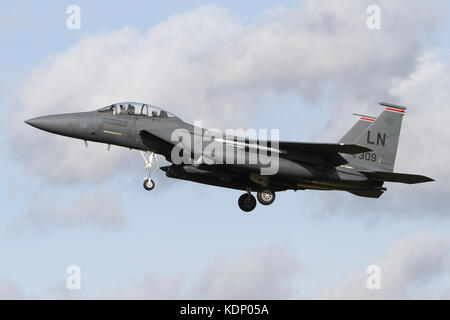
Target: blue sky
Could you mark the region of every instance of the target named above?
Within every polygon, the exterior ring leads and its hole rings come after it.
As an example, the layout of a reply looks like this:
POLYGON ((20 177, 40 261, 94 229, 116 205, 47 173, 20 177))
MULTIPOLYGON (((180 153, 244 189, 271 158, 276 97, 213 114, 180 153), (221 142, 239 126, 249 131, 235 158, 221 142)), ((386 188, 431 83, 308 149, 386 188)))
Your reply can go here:
MULTIPOLYGON (((337 284, 339 296, 378 297, 364 288, 347 292, 349 278, 365 283, 365 269, 369 264, 386 263, 387 273, 402 269, 387 258, 400 240, 421 241, 420 235, 426 234, 446 241, 450 225, 446 201, 445 174, 441 167, 429 169, 418 160, 409 163, 406 158, 415 153, 400 142, 397 170, 444 176, 439 187, 388 185, 389 191, 378 200, 357 198, 353 195, 335 192, 289 191, 277 194, 277 201, 269 207, 258 206, 252 214, 243 214, 236 205, 240 192, 168 179, 160 172, 155 173, 156 189, 150 193, 141 188, 145 172, 138 153, 113 147, 108 158, 105 146, 86 150, 83 143, 41 132, 24 124, 23 120, 54 110, 68 110, 81 102, 99 107, 110 103, 107 88, 97 96, 88 90, 85 95, 73 79, 79 77, 88 87, 97 85, 88 72, 85 77, 65 72, 55 61, 72 61, 71 50, 90 48, 83 41, 96 38, 100 44, 109 35, 114 40, 120 30, 131 26, 137 39, 145 44, 147 32, 171 32, 171 22, 189 23, 190 13, 206 20, 209 11, 235 28, 238 35, 244 30, 243 43, 279 23, 282 28, 297 28, 295 20, 287 22, 294 15, 313 10, 336 24, 333 30, 313 19, 297 27, 309 29, 308 41, 313 49, 317 41, 337 33, 336 49, 347 40, 345 28, 339 32, 345 10, 333 10, 334 6, 292 1, 172 1, 166 2, 128 1, 119 5, 104 1, 39 2, 20 1, 0 4, 0 38, 5 45, 0 52, 0 101, 3 107, 2 126, 15 129, 0 138, 2 177, 0 199, 3 205, 0 217, 0 254, 2 258, 0 273, 1 299, 18 291, 17 297, 54 298, 81 298, 116 297, 117 292, 145 298, 186 297, 308 298, 329 295, 327 288, 337 284), (66 268, 72 264, 80 265, 82 272, 82 290, 72 293, 65 288, 66 268), (103 154, 93 167, 104 161, 109 170, 96 169, 80 172, 87 179, 57 178, 50 172, 77 174, 78 167, 89 166, 95 153, 103 154), (81 30, 68 30, 66 8, 73 3, 81 7, 81 30), (112 210, 119 220, 112 228, 105 225, 109 218, 95 215, 105 207, 106 199, 114 199, 112 210), (61 161, 53 169, 48 162, 53 155, 53 142, 55 156, 70 157, 62 145, 69 145, 79 158, 74 162, 61 161), (284 257, 268 269, 266 257, 284 257), (216 286, 221 278, 229 279, 232 288, 216 286), (243 277, 253 282, 250 289, 239 287, 243 277), (52 80, 56 73, 56 80, 68 85, 57 87, 52 80), (277 288, 279 295, 271 295, 267 288, 277 288), (180 18, 171 21, 173 15, 185 15, 187 22, 180 18), (278 21, 277 14, 286 14, 286 21, 278 21), (77 221, 76 208, 85 211, 77 221), (88 195, 105 195, 96 201, 88 195), (210 296, 198 289, 207 286, 210 296), (52 95, 35 94, 47 89, 52 95), (17 148, 16 139, 25 140, 17 148)), ((174 107, 173 112, 189 120, 205 117, 206 123, 278 129, 283 140, 337 140, 354 122, 350 112, 369 112, 375 115, 381 110, 373 105, 379 97, 402 98, 413 81, 423 86, 434 81, 431 76, 420 82, 419 59, 428 52, 437 49, 446 52, 450 38, 447 23, 428 26, 440 2, 416 2, 428 14, 420 14, 416 22, 431 41, 412 36, 401 44, 410 46, 414 54, 397 50, 393 57, 369 58, 362 65, 373 65, 376 70, 368 74, 357 74, 358 58, 342 58, 337 67, 328 59, 322 61, 323 69, 313 68, 311 62, 290 73, 289 58, 282 43, 268 41, 267 50, 281 46, 279 61, 286 61, 286 72, 265 71, 273 54, 252 66, 256 79, 240 75, 235 87, 210 74, 213 83, 226 83, 223 94, 220 87, 205 87, 213 93, 197 98, 187 97, 184 105, 175 98, 166 100, 155 92, 155 100, 174 107), (365 91, 374 88, 373 97, 353 98, 365 91), (369 79, 387 79, 379 86, 369 79), (225 99, 229 91, 233 98, 225 99)), ((401 284, 427 298, 450 286, 448 274, 440 272, 424 288, 401 284)), ((389 17, 400 15, 407 26, 412 8, 402 13, 397 7, 380 2, 389 29, 389 17)), ((381 28, 381 36, 372 41, 384 45, 396 42, 403 33, 381 28)), ((118 96, 153 97, 151 92, 141 94, 142 88, 119 91, 118 96)), ((200 64, 207 64, 222 52, 211 54, 203 48, 199 49, 200 64)), ((400 285, 387 283, 384 297, 397 297, 400 285)), ((310 60, 324 50, 302 53, 305 47, 301 40, 295 50, 310 60)), ((361 39, 361 46, 350 40, 347 56, 369 44, 361 39)), ((149 46, 164 46, 177 37, 169 34, 149 46)), ((444 95, 434 94, 438 98, 428 106, 439 112, 444 95)), ((210 70, 188 63, 186 69, 193 74, 210 70)), ((405 141, 415 139, 412 129, 403 131, 405 141)), ((164 69, 161 74, 146 73, 163 81, 164 69)), ((411 114, 411 124, 422 116, 411 114)), ((444 70, 449 62, 438 58, 444 70)), ((431 130, 440 123, 426 123, 431 130)), ((365 5, 350 3, 356 10, 365 5)), ((131 80, 135 74, 122 74, 131 80)), ((195 80, 189 86, 197 90, 195 80)), ((124 46, 124 52, 134 51, 124 46)))

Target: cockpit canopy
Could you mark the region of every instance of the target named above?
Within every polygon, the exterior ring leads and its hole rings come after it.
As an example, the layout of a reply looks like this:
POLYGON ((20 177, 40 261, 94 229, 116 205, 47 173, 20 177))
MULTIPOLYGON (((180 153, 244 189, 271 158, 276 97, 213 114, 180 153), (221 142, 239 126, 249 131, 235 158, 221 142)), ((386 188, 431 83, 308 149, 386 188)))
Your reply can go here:
POLYGON ((115 115, 122 115, 145 116, 157 118, 171 118, 176 116, 162 109, 152 105, 143 103, 129 102, 121 102, 123 103, 118 103, 107 106, 97 110, 97 112, 102 113, 107 113, 115 115))

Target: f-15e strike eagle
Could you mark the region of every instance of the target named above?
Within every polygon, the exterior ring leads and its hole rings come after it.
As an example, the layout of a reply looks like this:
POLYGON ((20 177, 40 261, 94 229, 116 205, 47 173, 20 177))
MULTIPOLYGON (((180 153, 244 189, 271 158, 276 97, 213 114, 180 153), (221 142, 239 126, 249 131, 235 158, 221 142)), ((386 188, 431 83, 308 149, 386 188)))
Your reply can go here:
POLYGON ((362 197, 379 198, 386 189, 383 182, 397 182, 410 184, 433 181, 433 179, 420 175, 393 172, 402 121, 406 108, 402 106, 386 103, 379 103, 385 108, 377 118, 362 115, 350 130, 336 143, 311 143, 276 141, 272 139, 261 140, 223 134, 213 130, 206 130, 182 121, 179 117, 157 107, 144 103, 124 102, 113 104, 91 112, 69 113, 39 117, 25 121, 29 125, 56 134, 84 140, 120 146, 140 151, 149 173, 143 183, 146 190, 152 190, 156 184, 150 177, 151 169, 157 154, 164 156, 172 165, 161 167, 168 177, 192 181, 204 184, 247 191, 239 197, 238 204, 243 211, 250 212, 256 207, 257 201, 251 192, 256 192, 258 201, 263 205, 269 205, 274 202, 276 192, 288 190, 343 190, 362 197), (277 169, 269 171, 268 167, 277 169))

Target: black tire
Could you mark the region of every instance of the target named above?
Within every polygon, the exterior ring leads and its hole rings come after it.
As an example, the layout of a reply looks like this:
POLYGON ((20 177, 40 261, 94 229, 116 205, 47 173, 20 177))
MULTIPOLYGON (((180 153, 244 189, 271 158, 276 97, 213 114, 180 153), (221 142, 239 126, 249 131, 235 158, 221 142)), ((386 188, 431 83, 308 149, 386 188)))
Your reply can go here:
POLYGON ((155 185, 154 181, 151 179, 145 179, 143 183, 143 187, 147 190, 150 191, 154 189, 155 185))
POLYGON ((262 204, 263 205, 268 205, 272 204, 275 200, 275 192, 269 189, 265 189, 257 193, 257 196, 258 202, 262 204))
POLYGON ((257 203, 255 198, 253 195, 245 193, 246 194, 241 195, 238 200, 238 204, 241 210, 242 210, 245 212, 249 212, 255 209, 257 203))

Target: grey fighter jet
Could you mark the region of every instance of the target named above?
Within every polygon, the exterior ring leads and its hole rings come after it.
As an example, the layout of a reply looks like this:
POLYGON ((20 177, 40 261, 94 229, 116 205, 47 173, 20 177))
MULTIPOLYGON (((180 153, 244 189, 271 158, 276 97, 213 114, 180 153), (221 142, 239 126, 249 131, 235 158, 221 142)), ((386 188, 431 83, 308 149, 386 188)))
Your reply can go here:
POLYGON ((281 141, 261 137, 230 135, 188 124, 169 112, 149 104, 129 102, 113 104, 91 112, 72 113, 44 116, 24 121, 29 125, 53 133, 74 138, 108 144, 139 150, 144 160, 148 173, 143 185, 146 190, 152 190, 155 184, 150 175, 152 166, 156 164, 156 155, 162 155, 171 165, 161 167, 168 177, 246 191, 239 197, 238 204, 244 212, 250 212, 256 207, 257 201, 264 205, 269 205, 274 202, 276 192, 288 190, 343 190, 362 197, 379 198, 385 191, 384 182, 397 182, 411 184, 433 181, 433 179, 420 175, 393 172, 402 121, 406 108, 402 106, 386 103, 379 103, 385 108, 378 117, 359 115, 359 119, 349 131, 336 143, 310 143, 281 141), (257 199, 253 196, 252 192, 257 192, 257 199))

